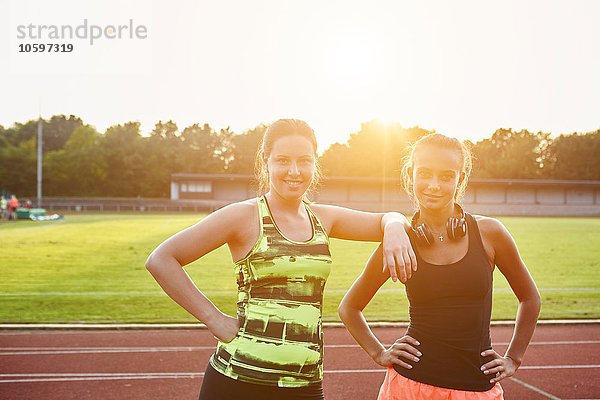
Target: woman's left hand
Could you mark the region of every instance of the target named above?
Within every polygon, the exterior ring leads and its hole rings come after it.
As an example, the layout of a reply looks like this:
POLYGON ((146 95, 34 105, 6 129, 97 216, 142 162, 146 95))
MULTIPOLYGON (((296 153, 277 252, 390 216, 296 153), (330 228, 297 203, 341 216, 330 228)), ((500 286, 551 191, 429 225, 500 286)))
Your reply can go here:
POLYGON ((391 278, 395 283, 399 277, 403 283, 410 279, 412 272, 417 270, 417 264, 416 257, 407 233, 402 223, 392 223, 385 226, 383 241, 383 272, 389 271, 391 278))
POLYGON ((494 376, 494 378, 490 379, 490 383, 495 383, 500 381, 513 375, 519 367, 516 361, 509 357, 502 356, 492 349, 481 352, 481 356, 490 356, 494 358, 493 360, 483 365, 481 369, 486 376, 494 376))

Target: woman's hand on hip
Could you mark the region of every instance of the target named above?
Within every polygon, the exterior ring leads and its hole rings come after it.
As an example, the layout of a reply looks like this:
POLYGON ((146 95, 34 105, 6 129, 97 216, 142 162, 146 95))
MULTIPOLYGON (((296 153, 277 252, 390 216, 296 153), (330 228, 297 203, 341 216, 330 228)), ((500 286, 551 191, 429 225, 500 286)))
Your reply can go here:
POLYGON ((407 363, 406 361, 418 362, 420 360, 421 352, 414 346, 419 346, 420 344, 417 340, 407 335, 400 338, 387 349, 384 349, 373 358, 376 363, 384 367, 388 367, 394 365, 398 365, 404 368, 411 369, 412 365, 407 363))
POLYGON ((240 328, 240 322, 238 319, 222 313, 211 321, 206 323, 207 326, 216 338, 222 342, 227 343, 233 340, 237 335, 240 328))
POLYGON ((481 355, 484 356, 493 357, 494 359, 488 362, 481 367, 483 373, 488 376, 493 377, 490 381, 490 383, 495 383, 514 375, 519 366, 516 361, 509 357, 502 356, 492 349, 482 352, 481 355))

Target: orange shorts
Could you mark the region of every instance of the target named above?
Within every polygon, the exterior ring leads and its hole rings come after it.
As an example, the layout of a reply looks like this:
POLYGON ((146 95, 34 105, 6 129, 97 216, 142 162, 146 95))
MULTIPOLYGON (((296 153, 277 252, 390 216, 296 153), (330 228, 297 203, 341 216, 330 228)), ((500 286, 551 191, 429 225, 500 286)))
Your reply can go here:
POLYGON ((503 400, 503 390, 499 382, 489 390, 484 392, 466 391, 443 388, 429 385, 409 379, 397 373, 394 368, 388 367, 386 375, 379 392, 378 400, 503 400))

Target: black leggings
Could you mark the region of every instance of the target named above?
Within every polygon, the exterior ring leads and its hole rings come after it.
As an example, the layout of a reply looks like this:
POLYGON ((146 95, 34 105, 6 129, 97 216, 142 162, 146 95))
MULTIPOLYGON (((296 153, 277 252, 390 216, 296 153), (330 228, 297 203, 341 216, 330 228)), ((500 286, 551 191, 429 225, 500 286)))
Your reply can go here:
POLYGON ((279 387, 255 384, 237 381, 222 374, 215 370, 209 363, 204 376, 199 396, 199 400, 292 400, 324 400, 324 397, 321 383, 297 388, 291 388, 279 387))

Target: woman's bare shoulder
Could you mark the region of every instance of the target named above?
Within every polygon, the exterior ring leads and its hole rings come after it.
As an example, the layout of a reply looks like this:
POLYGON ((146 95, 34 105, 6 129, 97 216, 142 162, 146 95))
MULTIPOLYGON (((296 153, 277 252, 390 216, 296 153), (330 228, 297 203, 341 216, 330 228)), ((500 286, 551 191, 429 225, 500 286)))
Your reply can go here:
POLYGON ((327 204, 319 203, 309 203, 309 206, 312 210, 317 216, 323 224, 328 233, 331 231, 332 222, 335 218, 335 213, 339 211, 342 207, 335 206, 327 204))
POLYGON ((314 211, 325 216, 333 215, 338 214, 342 212, 351 212, 356 211, 346 207, 328 204, 320 203, 309 203, 310 208, 314 211))
POLYGON ((251 198, 243 201, 232 203, 221 208, 214 213, 225 214, 231 219, 243 221, 247 220, 253 216, 257 214, 258 206, 256 198, 251 198))
POLYGON ((487 216, 475 214, 470 214, 474 217, 478 224, 479 225, 482 223, 490 224, 499 223, 501 222, 495 218, 487 216))
POLYGON ((509 233, 502 222, 495 218, 481 215, 472 215, 476 221, 481 234, 488 238, 494 239, 500 238, 509 233))

